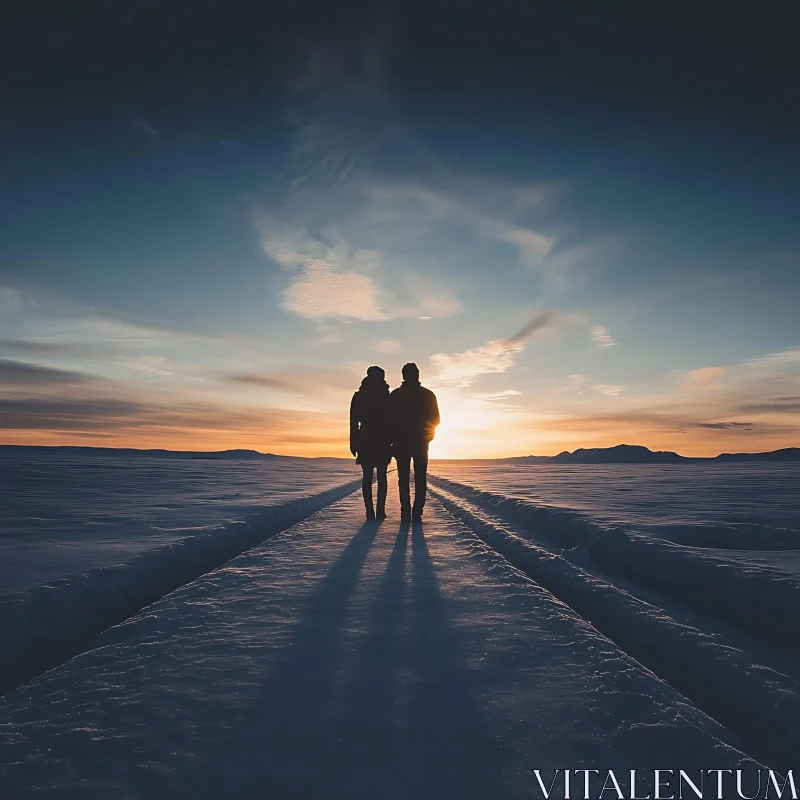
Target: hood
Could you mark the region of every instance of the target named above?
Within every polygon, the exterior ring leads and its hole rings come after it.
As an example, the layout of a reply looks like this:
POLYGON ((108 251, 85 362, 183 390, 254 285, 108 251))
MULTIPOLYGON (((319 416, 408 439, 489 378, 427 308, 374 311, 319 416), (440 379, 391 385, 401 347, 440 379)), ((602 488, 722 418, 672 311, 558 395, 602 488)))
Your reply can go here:
POLYGON ((362 380, 359 391, 369 394, 374 393, 389 393, 389 385, 384 379, 368 376, 362 380))

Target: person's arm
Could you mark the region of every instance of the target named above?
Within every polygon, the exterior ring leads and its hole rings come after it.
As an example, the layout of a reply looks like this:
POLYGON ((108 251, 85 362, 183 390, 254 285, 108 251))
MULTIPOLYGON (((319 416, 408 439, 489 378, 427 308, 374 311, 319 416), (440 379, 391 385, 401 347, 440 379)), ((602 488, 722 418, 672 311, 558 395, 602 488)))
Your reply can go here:
POLYGON ((432 441, 435 435, 435 430, 440 422, 440 416, 437 399, 435 395, 432 391, 428 391, 428 398, 425 423, 425 431, 427 440, 432 441))
POLYGON ((440 415, 437 398, 435 394, 431 392, 432 403, 431 416, 431 423, 433 428, 437 428, 440 423, 440 415))
POLYGON ((350 434, 349 438, 350 442, 350 452, 356 458, 358 450, 359 426, 359 414, 357 397, 357 393, 353 395, 350 407, 350 434))

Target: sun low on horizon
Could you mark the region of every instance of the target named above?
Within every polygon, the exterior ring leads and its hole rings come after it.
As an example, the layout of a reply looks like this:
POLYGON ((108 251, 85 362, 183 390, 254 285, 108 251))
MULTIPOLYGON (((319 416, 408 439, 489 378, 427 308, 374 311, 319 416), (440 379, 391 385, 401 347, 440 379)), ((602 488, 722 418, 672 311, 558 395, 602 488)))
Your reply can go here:
POLYGON ((189 71, 157 90, 142 78, 121 102, 86 90, 69 114, 43 119, 19 109, 3 191, 8 195, 0 253, 0 443, 212 450, 243 448, 289 455, 348 457, 348 404, 370 364, 381 365, 394 389, 404 362, 418 363, 423 384, 438 394, 442 420, 431 449, 432 458, 495 458, 630 443, 697 456, 800 445, 800 243, 791 199, 800 182, 788 139, 768 125, 687 107, 684 116, 642 105, 653 98, 586 98, 565 84, 557 100, 511 75, 497 75, 492 92, 479 81, 448 84, 447 71, 411 58, 399 37, 366 23, 344 36, 292 38, 270 80, 239 74, 236 92, 189 71), (180 92, 195 99, 179 113, 180 92))

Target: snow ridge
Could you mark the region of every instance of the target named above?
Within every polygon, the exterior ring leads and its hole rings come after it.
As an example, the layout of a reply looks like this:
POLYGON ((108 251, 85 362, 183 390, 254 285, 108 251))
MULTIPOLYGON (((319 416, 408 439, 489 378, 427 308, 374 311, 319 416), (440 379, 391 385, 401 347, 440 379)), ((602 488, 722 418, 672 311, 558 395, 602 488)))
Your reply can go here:
MULTIPOLYGON (((800 710, 800 685, 787 676, 753 662, 751 657, 736 648, 722 644, 697 629, 676 621, 665 612, 631 595, 608 582, 579 568, 562 557, 524 539, 483 515, 480 508, 440 489, 431 489, 431 494, 481 539, 515 566, 565 603, 643 665, 671 684, 704 711, 753 744, 758 756, 780 768, 790 768, 800 750, 800 730, 795 723, 800 710)), ((436 485, 445 482, 437 478, 436 485)))
POLYGON ((92 636, 124 620, 144 607, 306 518, 320 509, 347 496, 360 486, 360 481, 353 481, 317 494, 262 508, 244 519, 201 534, 187 537, 139 554, 128 563, 98 569, 45 584, 26 592, 0 597, 0 693, 4 693, 86 649, 92 636))
POLYGON ((456 496, 520 525, 550 543, 560 551, 575 548, 584 549, 595 563, 611 569, 640 584, 657 590, 790 648, 797 648, 800 637, 800 580, 765 566, 735 564, 720 557, 708 543, 713 540, 730 549, 798 549, 800 545, 796 531, 766 526, 721 527, 714 537, 710 524, 693 526, 700 541, 692 541, 688 526, 644 525, 634 528, 599 523, 572 509, 537 504, 485 491, 432 475, 432 482, 456 496))
POLYGON ((436 485, 455 495, 484 508, 489 509, 508 519, 536 529, 542 535, 563 548, 580 547, 588 548, 598 540, 607 527, 572 509, 556 506, 528 502, 500 494, 485 491, 438 476, 430 476, 436 485))
POLYGON ((593 560, 639 583, 656 589, 791 648, 796 648, 800 639, 800 583, 793 577, 765 567, 746 567, 726 562, 703 550, 666 541, 634 531, 613 528, 588 549, 593 560))

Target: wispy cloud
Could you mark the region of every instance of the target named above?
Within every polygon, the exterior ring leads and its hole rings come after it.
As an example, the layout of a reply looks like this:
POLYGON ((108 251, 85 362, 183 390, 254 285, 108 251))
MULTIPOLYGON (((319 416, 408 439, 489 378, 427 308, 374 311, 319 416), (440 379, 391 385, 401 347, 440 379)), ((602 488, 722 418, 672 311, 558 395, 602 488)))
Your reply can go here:
POLYGON ((23 296, 21 291, 12 287, 4 286, 0 286, 0 313, 10 312, 13 309, 17 309, 21 307, 23 303, 23 296))
POLYGON ((345 455, 346 449, 337 428, 337 417, 325 413, 192 402, 159 403, 143 399, 127 399, 119 397, 35 397, 31 398, 0 398, 0 417, 5 441, 19 443, 74 443, 82 438, 91 439, 101 437, 114 446, 171 447, 194 449, 217 449, 241 446, 280 452, 345 455))
POLYGON ((97 376, 87 373, 18 361, 5 359, 0 359, 0 391, 6 391, 12 387, 17 388, 39 388, 43 387, 84 384, 99 380, 97 376))
POLYGON ((598 383, 591 385, 593 389, 602 394, 612 396, 619 396, 622 392, 624 387, 616 385, 608 384, 598 383))
POLYGON ((25 356, 43 357, 48 356, 56 357, 96 355, 101 349, 88 343, 81 345, 51 341, 41 341, 29 339, 1 338, 0 343, 0 353, 25 356))
POLYGON ((725 369, 718 367, 707 367, 691 370, 685 374, 685 380, 688 385, 698 387, 703 387, 712 386, 718 383, 721 378, 725 375, 725 369))
POLYGON ((159 141, 161 137, 161 133, 149 123, 140 115, 129 110, 126 114, 127 118, 134 127, 145 135, 152 145, 159 141))
POLYGON ((639 393, 608 384, 592 383, 583 375, 570 376, 570 385, 580 390, 587 385, 614 401, 613 411, 604 410, 585 395, 572 403, 566 395, 557 396, 549 409, 552 417, 548 424, 549 430, 561 432, 559 446, 564 447, 573 442, 583 445, 588 441, 601 445, 617 443, 625 439, 635 442, 696 454, 712 454, 724 449, 769 449, 800 441, 800 347, 732 364, 706 367, 664 376, 673 381, 671 388, 659 393, 639 393))
POLYGON ((377 340, 372 343, 371 348, 375 353, 388 354, 397 353, 403 349, 401 344, 395 340, 388 339, 384 340, 377 340))
MULTIPOLYGON (((535 268, 541 266, 554 241, 551 236, 499 217, 490 211, 490 197, 494 198, 495 214, 500 191, 496 186, 477 183, 457 194, 413 183, 396 184, 378 183, 367 187, 372 200, 370 211, 373 221, 431 229, 433 226, 448 223, 465 227, 481 238, 505 242, 514 246, 524 264, 535 268), (462 200, 462 196, 473 197, 473 201, 462 200)), ((530 194, 519 194, 517 190, 506 189, 500 204, 506 207, 511 217, 530 204, 530 194)))
POLYGON ((509 337, 492 340, 481 346, 458 353, 441 353, 431 356, 430 361, 434 371, 434 380, 438 383, 464 387, 471 385, 480 375, 492 373, 504 372, 513 366, 517 354, 523 350, 528 342, 538 334, 555 324, 555 314, 551 311, 539 313, 517 332, 509 337))
POLYGON ((354 366, 328 367, 294 365, 271 370, 252 371, 220 375, 223 380, 241 385, 278 391, 311 396, 332 392, 350 391, 357 387, 363 374, 359 368, 354 366))
POLYGON ((733 431, 751 431, 757 426, 751 422, 742 422, 722 421, 720 422, 702 422, 690 423, 695 427, 703 428, 712 430, 733 431))
POLYGON ((597 325, 592 327, 590 331, 592 339, 596 346, 601 347, 609 347, 617 345, 616 341, 610 334, 605 326, 597 325))

